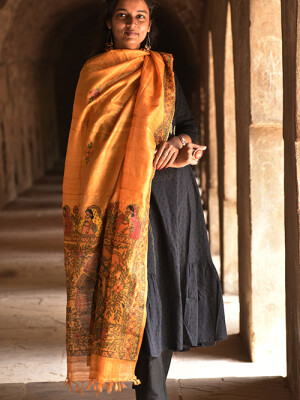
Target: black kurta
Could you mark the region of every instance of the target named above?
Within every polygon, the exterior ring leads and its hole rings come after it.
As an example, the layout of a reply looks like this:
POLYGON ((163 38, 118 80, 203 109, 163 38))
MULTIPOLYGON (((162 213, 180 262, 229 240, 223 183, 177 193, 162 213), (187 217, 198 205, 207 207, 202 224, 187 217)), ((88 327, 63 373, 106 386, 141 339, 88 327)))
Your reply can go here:
MULTIPOLYGON (((192 346, 205 346, 215 344, 215 340, 222 340, 227 338, 221 287, 218 275, 211 258, 203 212, 199 191, 191 165, 181 168, 170 168, 156 171, 152 184, 150 207, 148 250, 148 283, 147 316, 143 345, 151 356, 155 357, 159 356, 162 350, 170 349, 176 351, 187 350, 192 346)), ((187 134, 196 142, 197 129, 177 78, 175 75, 176 89, 176 105, 173 123, 176 135, 187 134)))

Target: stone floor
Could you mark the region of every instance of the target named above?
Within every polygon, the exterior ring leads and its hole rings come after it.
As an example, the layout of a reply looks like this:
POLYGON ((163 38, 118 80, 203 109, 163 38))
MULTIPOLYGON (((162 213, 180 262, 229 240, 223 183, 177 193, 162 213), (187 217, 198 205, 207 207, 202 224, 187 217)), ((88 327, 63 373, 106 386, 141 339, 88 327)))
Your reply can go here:
MULTIPOLYGON (((61 186, 62 178, 61 167, 46 176, 32 188, 0 212, 0 385, 0 399, 21 400, 45 399, 66 400, 74 396, 63 383, 66 373, 65 330, 65 307, 66 299, 63 260, 63 241, 61 209, 61 186)), ((270 364, 250 363, 238 333, 239 309, 238 297, 224 296, 225 309, 229 338, 213 347, 194 349, 186 353, 176 353, 173 358, 169 374, 168 389, 170 400, 217 399, 270 399, 281 400, 290 399, 291 395, 285 379, 285 363, 280 361, 270 364)), ((130 388, 120 393, 110 395, 103 393, 100 397, 104 399, 134 399, 134 393, 130 388)), ((95 398, 95 392, 86 392, 80 398, 95 398)))
MULTIPOLYGON (((167 383, 168 395, 169 400, 231 400, 292 400, 291 394, 285 379, 281 377, 262 377, 260 378, 232 378, 177 380, 168 379, 167 383)), ((0 384, 0 399, 7 400, 56 400, 93 399, 98 398, 101 400, 135 400, 134 391, 128 387, 120 392, 113 392, 108 394, 104 391, 98 397, 92 389, 87 392, 79 393, 73 392, 62 382, 55 383, 43 382, 39 383, 15 384, 0 384)))

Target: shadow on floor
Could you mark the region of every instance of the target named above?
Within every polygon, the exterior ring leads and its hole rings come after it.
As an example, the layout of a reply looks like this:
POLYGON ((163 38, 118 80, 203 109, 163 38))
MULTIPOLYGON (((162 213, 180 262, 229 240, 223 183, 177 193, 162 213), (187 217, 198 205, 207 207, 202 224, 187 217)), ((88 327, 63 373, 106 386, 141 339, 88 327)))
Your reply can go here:
POLYGON ((205 359, 214 360, 212 359, 220 360, 224 359, 237 361, 238 362, 247 362, 251 363, 251 361, 247 354, 246 350, 238 333, 233 335, 229 335, 227 340, 221 341, 216 341, 216 346, 202 347, 197 347, 192 350, 188 355, 189 360, 195 359, 199 359, 199 355, 204 361, 205 359))
MULTIPOLYGON (((169 400, 241 400, 291 400, 292 396, 286 380, 281 377, 263 377, 261 378, 232 378, 218 379, 168 380, 168 392, 169 400)), ((72 393, 69 388, 63 382, 53 383, 42 383, 14 384, 0 384, 0 399, 11 400, 73 400, 76 398, 85 400, 97 398, 106 400, 135 400, 134 390, 130 389, 130 384, 127 384, 128 388, 120 392, 113 392, 110 394, 104 391, 97 397, 95 391, 89 391, 82 394, 75 391, 72 393)))

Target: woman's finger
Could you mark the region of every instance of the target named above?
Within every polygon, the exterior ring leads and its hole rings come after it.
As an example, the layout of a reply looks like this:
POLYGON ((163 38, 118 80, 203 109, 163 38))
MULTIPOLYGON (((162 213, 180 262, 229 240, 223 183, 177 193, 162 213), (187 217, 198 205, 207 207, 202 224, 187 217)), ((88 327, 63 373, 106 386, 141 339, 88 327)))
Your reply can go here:
POLYGON ((173 152, 171 150, 167 149, 165 149, 162 154, 157 164, 157 169, 160 169, 164 167, 164 166, 170 158, 171 157, 173 152))
POLYGON ((157 147, 157 151, 154 158, 153 164, 154 168, 157 168, 157 164, 160 158, 162 153, 163 153, 165 145, 165 142, 162 143, 158 145, 160 146, 157 147))
POLYGON ((158 169, 162 169, 165 168, 168 163, 169 163, 171 159, 174 155, 175 153, 175 158, 178 153, 179 152, 177 152, 173 150, 169 152, 163 161, 160 165, 160 168, 158 169))
POLYGON ((154 166, 156 169, 161 168, 162 163, 166 160, 165 159, 168 155, 174 148, 167 143, 169 142, 164 142, 158 149, 158 151, 156 155, 156 159, 154 165, 154 166))
POLYGON ((207 146, 195 144, 196 143, 190 143, 190 146, 189 147, 196 149, 200 149, 204 151, 205 150, 207 149, 207 146))
POLYGON ((177 157, 177 155, 175 152, 173 155, 165 167, 165 168, 169 168, 173 164, 177 157))
POLYGON ((158 159, 156 165, 156 169, 159 169, 161 165, 168 153, 169 152, 166 152, 165 150, 163 151, 158 155, 158 159))
POLYGON ((203 151, 208 147, 201 145, 200 145, 193 143, 189 143, 185 146, 185 150, 190 153, 192 153, 197 150, 204 152, 203 151))

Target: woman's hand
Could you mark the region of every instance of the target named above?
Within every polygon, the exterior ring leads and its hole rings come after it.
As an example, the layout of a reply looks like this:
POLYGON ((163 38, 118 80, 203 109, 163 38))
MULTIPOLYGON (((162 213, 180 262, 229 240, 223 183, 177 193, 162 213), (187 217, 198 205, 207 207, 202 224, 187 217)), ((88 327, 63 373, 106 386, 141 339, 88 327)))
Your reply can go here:
POLYGON ((175 168, 179 168, 183 167, 187 165, 196 165, 200 159, 203 155, 203 151, 208 147, 202 145, 198 145, 193 143, 188 143, 180 150, 178 155, 174 161, 170 166, 170 167, 175 168), (193 154, 195 150, 199 150, 197 153, 197 160, 193 155, 193 154))
POLYGON ((182 146, 180 141, 176 136, 165 142, 162 142, 157 146, 153 163, 154 168, 159 169, 160 169, 171 166, 174 162, 178 155, 181 147, 182 146))

